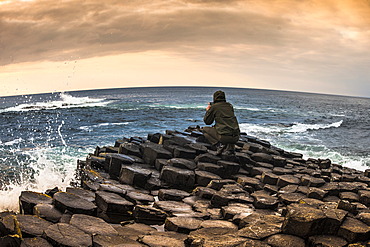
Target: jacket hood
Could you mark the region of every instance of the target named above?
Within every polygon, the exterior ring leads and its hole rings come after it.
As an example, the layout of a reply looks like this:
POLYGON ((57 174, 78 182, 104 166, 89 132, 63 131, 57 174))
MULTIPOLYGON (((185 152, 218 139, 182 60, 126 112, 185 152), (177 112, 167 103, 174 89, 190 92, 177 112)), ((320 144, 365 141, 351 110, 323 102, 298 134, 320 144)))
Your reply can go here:
POLYGON ((224 94, 224 92, 219 90, 220 91, 216 91, 213 95, 213 99, 214 103, 221 102, 226 102, 225 92, 224 94))

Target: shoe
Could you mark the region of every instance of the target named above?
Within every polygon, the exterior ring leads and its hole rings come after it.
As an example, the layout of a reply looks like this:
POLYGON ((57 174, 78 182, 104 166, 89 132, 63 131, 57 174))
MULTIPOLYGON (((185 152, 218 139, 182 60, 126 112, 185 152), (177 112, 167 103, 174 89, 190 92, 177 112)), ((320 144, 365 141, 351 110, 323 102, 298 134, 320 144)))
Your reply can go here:
POLYGON ((216 156, 220 156, 226 148, 228 146, 223 144, 221 144, 221 143, 216 146, 217 147, 216 156))

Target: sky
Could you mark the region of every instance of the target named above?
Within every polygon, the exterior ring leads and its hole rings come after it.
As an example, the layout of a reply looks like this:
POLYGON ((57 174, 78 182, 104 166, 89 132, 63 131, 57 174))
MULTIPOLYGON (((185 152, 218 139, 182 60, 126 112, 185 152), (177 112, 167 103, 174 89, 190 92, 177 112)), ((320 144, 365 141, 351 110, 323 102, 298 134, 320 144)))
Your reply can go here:
POLYGON ((0 96, 93 89, 156 86, 205 86, 255 88, 310 92, 370 97, 370 0, 179 0, 0 0, 0 96))

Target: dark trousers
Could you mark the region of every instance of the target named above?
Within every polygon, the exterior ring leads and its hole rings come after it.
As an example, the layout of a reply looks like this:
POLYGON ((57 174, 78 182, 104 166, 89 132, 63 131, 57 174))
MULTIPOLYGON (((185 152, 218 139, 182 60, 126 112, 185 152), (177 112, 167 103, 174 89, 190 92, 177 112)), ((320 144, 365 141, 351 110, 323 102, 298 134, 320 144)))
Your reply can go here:
POLYGON ((234 148, 234 144, 239 140, 239 136, 230 136, 222 135, 218 134, 217 130, 213 127, 203 127, 203 133, 206 139, 213 145, 215 145, 220 142, 220 143, 225 144, 229 144, 231 150, 232 149, 234 148))

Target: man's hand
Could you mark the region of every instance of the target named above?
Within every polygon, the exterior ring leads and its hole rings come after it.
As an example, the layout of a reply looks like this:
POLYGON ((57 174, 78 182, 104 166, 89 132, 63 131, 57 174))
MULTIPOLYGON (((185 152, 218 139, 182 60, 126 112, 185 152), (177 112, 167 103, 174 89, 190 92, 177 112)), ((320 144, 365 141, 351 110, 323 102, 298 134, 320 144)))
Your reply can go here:
POLYGON ((211 104, 209 102, 207 108, 206 106, 206 111, 207 111, 211 108, 211 104))

